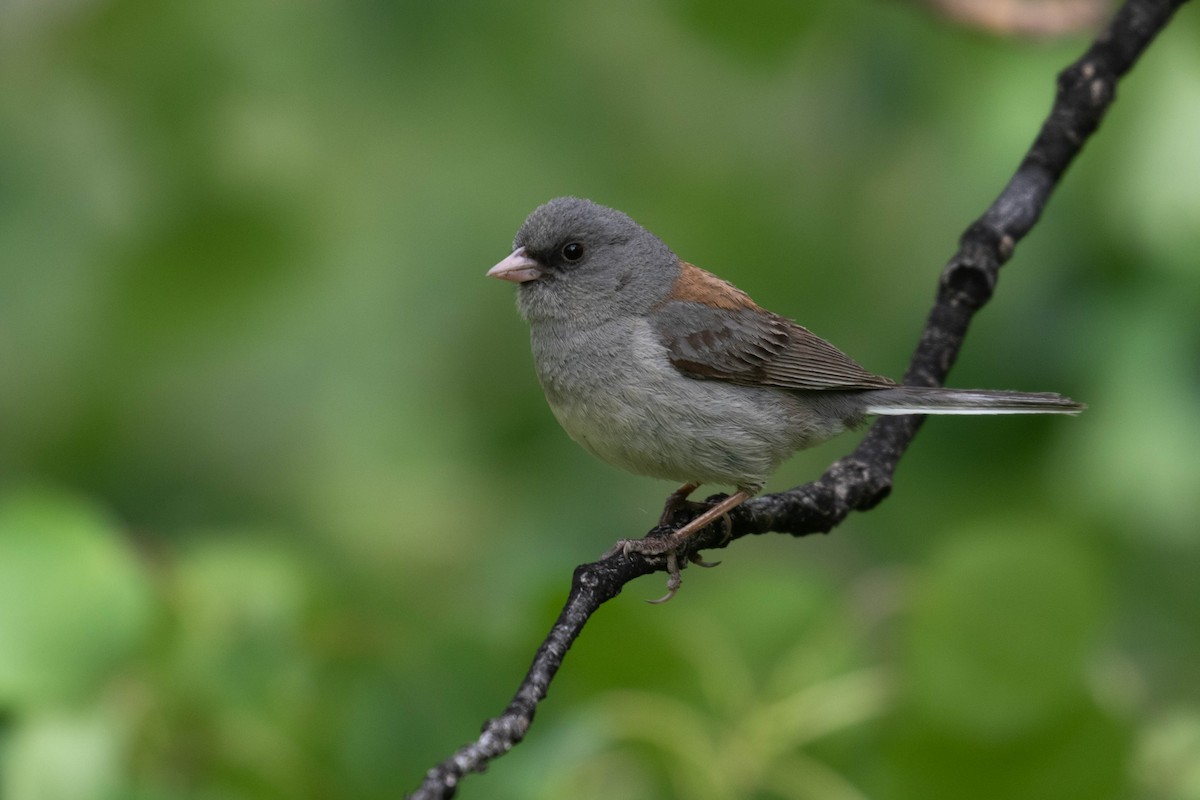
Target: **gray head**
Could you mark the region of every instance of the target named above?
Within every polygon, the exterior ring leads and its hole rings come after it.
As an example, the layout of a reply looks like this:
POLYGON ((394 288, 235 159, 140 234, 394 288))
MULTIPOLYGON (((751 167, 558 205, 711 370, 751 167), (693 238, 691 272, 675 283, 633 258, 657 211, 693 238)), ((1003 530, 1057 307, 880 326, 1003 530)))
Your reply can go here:
POLYGON ((568 318, 578 321, 601 321, 624 315, 645 313, 668 293, 679 272, 678 259, 664 243, 625 214, 584 199, 566 197, 554 199, 533 210, 516 234, 513 253, 487 274, 519 283, 518 306, 523 316, 531 322, 543 319, 568 318))

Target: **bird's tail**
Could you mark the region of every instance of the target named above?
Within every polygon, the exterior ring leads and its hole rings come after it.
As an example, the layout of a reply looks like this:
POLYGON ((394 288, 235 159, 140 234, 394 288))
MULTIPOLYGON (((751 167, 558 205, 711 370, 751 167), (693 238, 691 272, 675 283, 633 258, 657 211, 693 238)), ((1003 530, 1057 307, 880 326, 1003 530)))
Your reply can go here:
POLYGON ((999 390, 963 390, 938 387, 897 386, 893 388, 870 391, 865 397, 867 414, 879 415, 940 414, 978 415, 995 414, 1078 414, 1087 407, 1083 404, 1055 393, 1033 393, 999 390))

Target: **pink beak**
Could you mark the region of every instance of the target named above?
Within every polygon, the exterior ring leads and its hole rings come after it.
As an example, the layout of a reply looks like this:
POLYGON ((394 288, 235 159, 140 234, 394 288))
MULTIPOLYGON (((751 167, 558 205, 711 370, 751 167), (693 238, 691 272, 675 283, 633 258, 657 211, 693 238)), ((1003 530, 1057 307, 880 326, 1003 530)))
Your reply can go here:
POLYGON ((540 278, 543 273, 537 262, 526 254, 524 247, 520 247, 490 269, 486 274, 487 276, 518 283, 522 283, 540 278))

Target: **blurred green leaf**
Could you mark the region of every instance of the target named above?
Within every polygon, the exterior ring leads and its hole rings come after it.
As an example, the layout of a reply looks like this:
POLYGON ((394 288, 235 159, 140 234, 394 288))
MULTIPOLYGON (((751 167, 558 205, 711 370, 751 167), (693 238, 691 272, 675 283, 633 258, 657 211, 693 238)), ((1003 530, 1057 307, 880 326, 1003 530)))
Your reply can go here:
POLYGON ((11 733, 0 748, 0 796, 17 800, 115 800, 121 796, 123 746, 126 733, 108 708, 96 708, 80 713, 52 712, 32 715, 11 733))
POLYGON ((1094 705, 1074 697, 1075 703, 1057 708, 1057 714, 1009 741, 984 740, 962 735, 960 731, 928 717, 908 714, 893 719, 881 753, 885 761, 887 796, 892 800, 957 800, 966 796, 983 800, 1059 800, 1066 797, 1094 800, 1127 797, 1129 738, 1127 725, 1094 705))
POLYGON ((1102 610, 1102 588, 1088 553, 1064 542, 1037 520, 1014 519, 1009 525, 990 523, 974 530, 966 529, 940 554, 917 590, 905 645, 905 665, 912 702, 951 729, 978 740, 1003 741, 1021 735, 1056 715, 1062 705, 1077 702, 1084 687, 1084 672, 1102 610))
POLYGON ((175 664, 184 686, 225 704, 298 712, 294 704, 309 693, 306 639, 312 589, 305 567, 290 551, 273 546, 247 531, 214 533, 185 553, 173 575, 173 592, 178 610, 175 664))
POLYGON ((12 488, 0 495, 0 707, 20 708, 79 699, 135 651, 147 630, 150 619, 150 590, 140 566, 111 518, 85 500, 63 492, 33 488, 12 488))
POLYGON ((1200 713, 1193 708, 1177 710, 1155 717, 1148 722, 1138 743, 1134 773, 1143 792, 1141 796, 1177 800, 1200 800, 1200 713))

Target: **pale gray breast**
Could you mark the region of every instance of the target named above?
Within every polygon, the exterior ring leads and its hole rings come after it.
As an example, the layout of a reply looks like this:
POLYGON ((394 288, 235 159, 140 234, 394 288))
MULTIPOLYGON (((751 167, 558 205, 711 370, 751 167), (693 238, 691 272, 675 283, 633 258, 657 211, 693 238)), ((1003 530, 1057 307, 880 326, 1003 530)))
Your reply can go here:
POLYGON ((723 381, 692 379, 681 374, 670 362, 665 347, 643 318, 626 318, 583 331, 560 325, 536 325, 532 332, 532 344, 539 377, 554 414, 571 437, 602 460, 637 473, 682 482, 693 481, 757 487, 796 449, 841 430, 815 429, 799 399, 778 390, 731 385, 723 381))

